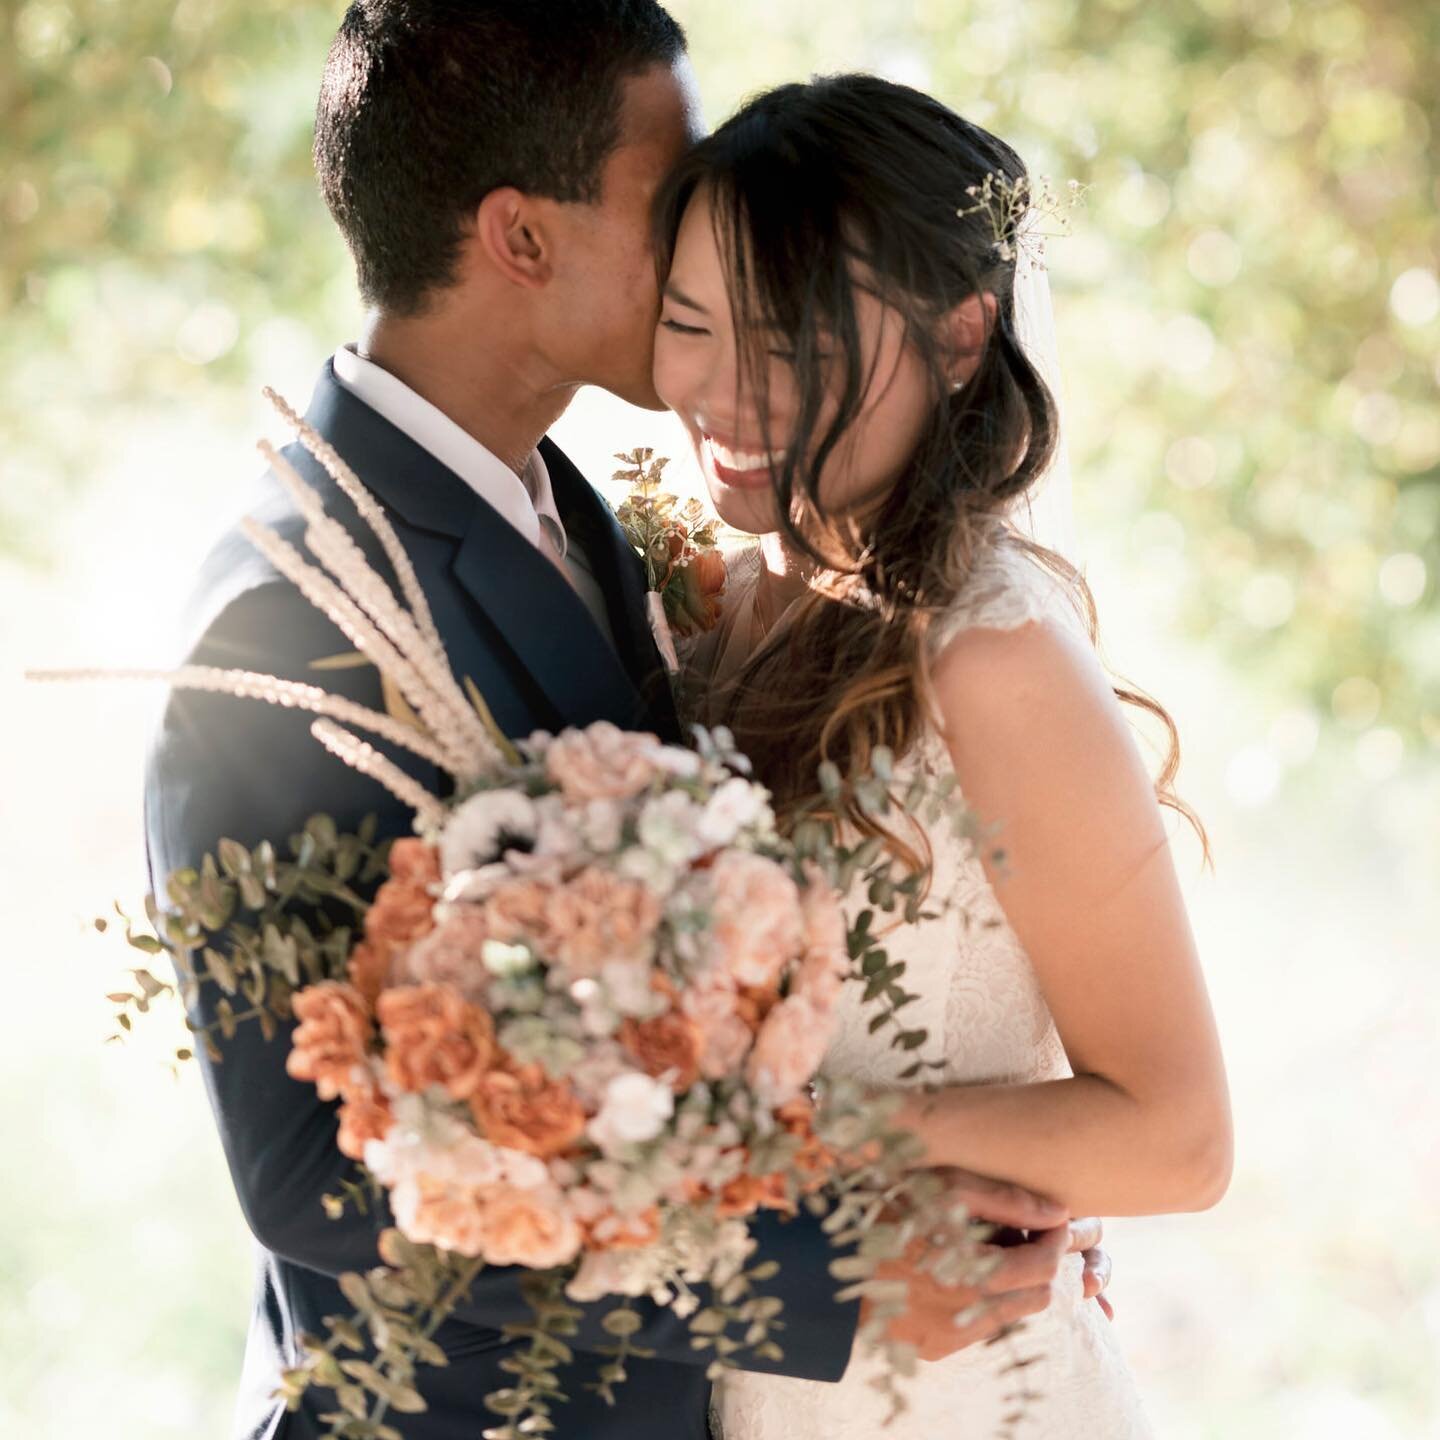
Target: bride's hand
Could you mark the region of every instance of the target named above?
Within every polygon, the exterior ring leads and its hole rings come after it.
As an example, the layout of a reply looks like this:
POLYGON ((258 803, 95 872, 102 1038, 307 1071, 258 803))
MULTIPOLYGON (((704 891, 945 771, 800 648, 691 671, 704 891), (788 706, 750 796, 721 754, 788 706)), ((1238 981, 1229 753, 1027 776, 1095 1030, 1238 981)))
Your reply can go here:
MULTIPOLYGON (((1030 1238, 1017 1245, 995 1247, 999 1264, 977 1285, 942 1286, 915 1263, 925 1242, 918 1242, 917 1255, 877 1266, 877 1278, 904 1280, 910 1291, 906 1311, 888 1322, 888 1338, 913 1345, 920 1358, 932 1362, 971 1345, 992 1340, 1017 1322, 1049 1307, 1052 1284, 1075 1239, 1063 1208, 1020 1187, 956 1170, 946 1172, 954 1195, 976 1218, 1013 1231, 1030 1232, 1030 1238)), ((862 1305, 862 1324, 867 1308, 862 1305)))
POLYGON ((1081 1253, 1084 1260, 1083 1282, 1085 1299, 1094 1299, 1108 1319, 1114 1320, 1113 1306, 1105 1293, 1112 1275, 1112 1265, 1108 1253, 1102 1248, 1103 1224, 1097 1217, 1070 1221, 1071 1244, 1069 1253, 1081 1253))

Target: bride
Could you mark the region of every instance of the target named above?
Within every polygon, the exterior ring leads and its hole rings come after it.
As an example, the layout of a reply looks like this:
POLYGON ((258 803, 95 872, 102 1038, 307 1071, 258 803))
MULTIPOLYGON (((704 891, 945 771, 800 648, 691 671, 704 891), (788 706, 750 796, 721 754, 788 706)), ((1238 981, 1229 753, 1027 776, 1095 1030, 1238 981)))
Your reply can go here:
MULTIPOLYGON (((884 1034, 872 1037, 853 993, 825 1067, 881 1087, 911 1086, 901 1118, 923 1141, 928 1162, 1005 1178, 1052 1197, 1073 1215, 1131 1215, 1208 1208, 1228 1185, 1231 1139, 1226 1083, 1210 1008, 1162 823, 1161 805, 1192 816, 1170 791, 1177 754, 1173 724, 1154 701, 1110 686, 1095 655, 1090 594, 1072 566, 1025 535, 1015 520, 1058 445, 1058 406, 1017 332, 1017 278, 1029 265, 1025 168, 1008 145, 918 92, 866 76, 841 76, 783 88, 753 101, 684 160, 657 205, 662 257, 668 269, 655 361, 656 388, 688 428, 719 515, 761 542, 735 560, 723 618, 693 662, 709 720, 728 722, 782 808, 810 797, 821 761, 862 769, 882 745, 906 768, 949 769, 991 838, 980 850, 945 827, 885 830, 886 843, 932 868, 931 895, 946 913, 896 932, 889 949, 918 998, 907 1017, 943 1060, 942 1084, 919 1090, 884 1034), (1144 768, 1120 704, 1139 705, 1167 724, 1173 749, 1157 788, 1144 768)), ((1024 1414, 1013 1434, 1055 1440, 1123 1440, 1151 1433, 1109 1323, 1082 1296, 1079 1256, 1062 1271, 1054 1302, 1020 1334, 1025 1400, 1011 1346, 971 1347, 920 1367, 894 1440, 999 1436, 1015 1408, 1024 1414)), ((859 1353, 838 1385, 739 1372, 725 1378, 715 1403, 727 1440, 876 1437, 887 1410, 859 1353)))

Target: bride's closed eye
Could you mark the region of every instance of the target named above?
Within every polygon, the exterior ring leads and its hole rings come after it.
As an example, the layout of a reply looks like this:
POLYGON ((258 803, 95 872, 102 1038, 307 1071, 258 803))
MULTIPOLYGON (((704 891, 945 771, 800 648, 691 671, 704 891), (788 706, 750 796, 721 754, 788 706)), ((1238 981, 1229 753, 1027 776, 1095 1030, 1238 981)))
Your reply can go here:
POLYGON ((662 319, 660 323, 662 327, 674 333, 684 335, 704 335, 709 333, 705 328, 687 325, 667 317, 662 319))

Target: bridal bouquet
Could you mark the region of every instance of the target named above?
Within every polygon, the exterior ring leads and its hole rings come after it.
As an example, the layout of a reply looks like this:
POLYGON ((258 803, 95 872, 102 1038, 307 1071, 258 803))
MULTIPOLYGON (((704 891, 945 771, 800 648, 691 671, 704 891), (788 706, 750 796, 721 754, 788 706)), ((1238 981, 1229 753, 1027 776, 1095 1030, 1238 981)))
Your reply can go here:
MULTIPOLYGON (((926 1032, 906 1027, 903 969, 885 956, 876 914, 921 915, 925 876, 898 872, 878 840, 848 837, 834 821, 843 784, 832 768, 820 777, 826 799, 782 836, 767 797, 725 731, 698 732, 693 750, 603 724, 512 743, 497 730, 474 686, 457 682, 400 540, 348 465, 272 396, 376 534, 398 577, 398 595, 280 453, 261 447, 304 515, 310 559, 273 531, 249 522, 248 536, 373 661, 406 702, 402 719, 305 685, 250 673, 193 667, 152 679, 309 710, 318 742, 414 807, 416 836, 377 846, 371 828, 346 836, 319 815, 282 855, 269 841, 251 850, 230 841, 147 904, 153 936, 126 927, 137 949, 172 956, 187 1003, 207 984, 223 990, 213 1026, 187 1021, 215 1062, 238 1024, 254 1022, 273 1040, 290 1021, 287 1071, 339 1105, 337 1147, 357 1164, 356 1180, 325 1202, 332 1215, 385 1200, 394 1225, 382 1231, 376 1268, 340 1279, 352 1311, 300 1340, 306 1360, 283 1379, 291 1407, 312 1384, 335 1390, 336 1406, 325 1418, 337 1440, 395 1440, 386 1413, 423 1409, 415 1368, 446 1359, 432 1336, 485 1266, 524 1266, 533 1323, 509 1327, 513 1385, 487 1398, 497 1440, 546 1431, 582 1303, 614 1298, 601 1393, 624 1380, 643 1296, 675 1308, 718 1370, 745 1348, 776 1360, 781 1300, 755 1292, 776 1266, 753 1264, 746 1219, 759 1208, 813 1208, 843 1251, 834 1266, 843 1297, 868 1296, 877 1334, 905 1297, 871 1279, 875 1264, 924 1243, 937 1276, 955 1278, 973 1254, 974 1232, 935 1178, 909 1169, 914 1144, 887 1126, 890 1106, 843 1082, 815 1084, 845 986, 860 986, 874 1032, 888 1025, 919 1074, 926 1032), (356 731, 426 760, 449 777, 447 798, 432 793, 356 731), (840 895, 869 900, 847 917, 840 895)), ((850 794, 876 816, 895 802, 888 756, 850 794)), ((116 993, 122 1029, 170 986, 137 967, 137 993, 116 993)), ((940 805, 949 787, 915 779, 898 802, 913 814, 940 805)))
POLYGON ((601 723, 580 731, 531 737, 514 762, 458 803, 429 839, 398 840, 343 981, 326 980, 296 992, 289 1072, 341 1103, 339 1145, 386 1187, 398 1229, 411 1240, 489 1263, 547 1269, 579 1262, 564 1287, 573 1300, 679 1291, 745 1258, 744 1218, 761 1205, 788 1209, 826 1178, 832 1160, 815 1135, 807 1089, 827 1045, 835 1001, 849 965, 844 920, 834 893, 816 869, 801 870, 777 834, 764 790, 736 773, 711 742, 697 754, 601 723))

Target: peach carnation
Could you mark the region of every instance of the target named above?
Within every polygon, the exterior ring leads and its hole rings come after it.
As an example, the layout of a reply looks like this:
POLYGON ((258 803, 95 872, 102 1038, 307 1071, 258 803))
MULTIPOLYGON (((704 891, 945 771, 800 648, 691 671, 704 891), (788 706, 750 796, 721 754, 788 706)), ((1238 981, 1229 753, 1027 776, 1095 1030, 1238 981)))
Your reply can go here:
POLYGON ((403 1092, 420 1092, 434 1085, 442 1086, 453 1099, 462 1100, 471 1097, 495 1056, 493 1021, 487 1011, 466 1001, 455 988, 445 985, 400 986, 382 992, 376 1009, 386 1043, 386 1069, 392 1083, 403 1092))
POLYGON ((799 888, 780 865, 765 857, 741 851, 722 852, 710 871, 712 924, 709 939, 711 951, 722 971, 739 985, 764 988, 776 985, 787 963, 800 952, 803 935, 799 888))
POLYGON ((301 989, 292 996, 293 1013, 300 1022, 292 1038, 292 1047, 286 1061, 287 1073, 294 1079, 314 1083, 321 1098, 332 1101, 363 1082, 356 1075, 364 1069, 368 1048, 374 1033, 364 998, 354 986, 343 982, 326 981, 301 989))
POLYGON ((746 1078, 764 1105, 777 1106, 796 1097, 816 1072, 829 1044, 832 1026, 830 1014, 815 1006, 803 996, 792 996, 781 1002, 765 1017, 746 1065, 746 1078))
POLYGON ((544 757, 548 776, 570 802, 631 798, 648 788, 659 772, 652 758, 660 743, 654 734, 623 731, 609 722, 599 721, 582 730, 566 730, 551 743, 544 757))
POLYGON ((531 878, 519 878, 501 883, 483 903, 483 918, 492 938, 508 944, 520 942, 531 944, 540 949, 546 948, 548 932, 548 914, 555 887, 545 880, 531 878))
POLYGON ((850 969, 847 926, 838 895, 815 866, 807 866, 807 883, 800 896, 804 928, 804 954, 795 979, 794 993, 803 994, 823 1010, 828 1011, 836 1002, 850 969))
POLYGON ((470 1099, 472 1114, 482 1135, 491 1143, 547 1159, 571 1148, 583 1134, 587 1120, 581 1102, 567 1083, 550 1079, 540 1065, 532 1064, 510 1069, 494 1069, 484 1076, 470 1099))
POLYGON ((609 1209, 583 1226, 586 1250, 593 1252, 647 1248, 658 1242, 661 1231, 659 1208, 653 1205, 636 1214, 622 1215, 609 1209))
POLYGON ((488 975, 483 964, 483 946, 494 937, 482 907, 473 905, 455 905, 447 908, 437 927, 395 958, 394 982, 416 985, 435 984, 452 986, 470 1003, 481 1004, 486 999, 488 975))
POLYGON ((393 1116, 388 1099, 373 1080, 367 1085, 360 1085, 348 1094, 339 1111, 339 1130, 337 1145, 341 1153, 354 1160, 362 1160, 367 1142, 385 1139, 393 1122, 393 1116))
POLYGON ((408 1238, 418 1244, 435 1245, 458 1254, 474 1258, 481 1255, 484 1234, 479 1190, 474 1186, 447 1180, 422 1172, 412 1180, 405 1180, 392 1191, 391 1200, 398 1226, 408 1238))
POLYGON ((686 990, 681 1003, 686 1014, 696 1025, 702 1039, 698 1063, 701 1074, 708 1080, 721 1080, 738 1072, 753 1042, 754 1032, 739 1012, 735 991, 718 986, 706 986, 686 990))
POLYGON ((699 1078, 703 1038, 699 1027, 687 1016, 672 1011, 646 1020, 626 1019, 620 1028, 620 1043, 647 1075, 657 1079, 668 1077, 668 1082, 677 1095, 686 1092, 699 1078))
POLYGON ((479 1253, 490 1265, 519 1265, 536 1269, 547 1269, 568 1263, 578 1255, 583 1238, 577 1222, 567 1213, 561 1193, 551 1186, 522 1189, 502 1184, 483 1187, 476 1194, 479 1223, 479 1253))
POLYGON ((661 916, 661 904, 653 892, 642 882, 617 877, 598 867, 589 867, 552 892, 546 939, 552 958, 569 968, 577 976, 595 976, 608 961, 642 960, 649 957, 661 916))

